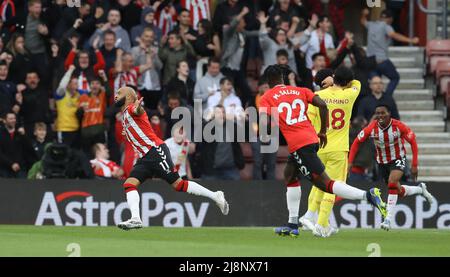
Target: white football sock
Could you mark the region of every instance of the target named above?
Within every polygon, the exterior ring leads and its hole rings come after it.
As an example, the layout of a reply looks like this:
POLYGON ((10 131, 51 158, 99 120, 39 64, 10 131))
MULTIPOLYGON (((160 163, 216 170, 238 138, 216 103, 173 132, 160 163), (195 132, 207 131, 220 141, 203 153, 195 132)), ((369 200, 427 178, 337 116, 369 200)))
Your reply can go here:
POLYGON ((403 189, 404 187, 405 192, 404 196, 409 196, 413 195, 422 194, 422 188, 419 186, 410 186, 402 185, 403 189))
POLYGON ((307 210, 307 211, 304 216, 304 217, 315 221, 317 216, 317 213, 309 210, 307 210))
POLYGON ((131 217, 134 219, 139 219, 140 221, 140 207, 139 209, 140 198, 139 194, 137 190, 133 190, 131 191, 126 193, 127 202, 130 210, 131 212, 131 217))
POLYGON ((398 197, 398 195, 396 194, 388 194, 387 205, 386 210, 387 208, 387 214, 386 219, 391 220, 392 218, 398 197))
POLYGON ((366 192, 360 189, 350 186, 347 184, 341 181, 334 181, 333 187, 333 191, 332 193, 343 198, 353 200, 367 200, 366 197, 366 192))
POLYGON ((212 191, 193 181, 188 181, 188 183, 187 192, 194 195, 203 196, 211 199, 215 201, 216 201, 216 196, 215 192, 212 191))
POLYGON ((287 187, 286 197, 288 210, 289 212, 289 221, 287 222, 294 224, 298 224, 298 219, 300 202, 301 198, 301 188, 300 186, 297 186, 293 187, 287 187))

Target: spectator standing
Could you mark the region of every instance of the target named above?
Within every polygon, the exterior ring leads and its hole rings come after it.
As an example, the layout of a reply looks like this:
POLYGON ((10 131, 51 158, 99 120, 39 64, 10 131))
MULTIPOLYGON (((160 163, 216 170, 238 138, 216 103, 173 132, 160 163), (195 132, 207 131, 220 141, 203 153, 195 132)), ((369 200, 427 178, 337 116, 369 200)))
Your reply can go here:
POLYGON ((105 144, 101 143, 97 143, 92 146, 92 151, 95 157, 94 159, 90 160, 91 165, 94 172, 95 176, 103 178, 123 179, 124 175, 124 171, 118 164, 113 161, 109 160, 109 151, 105 144))
POLYGON ((28 15, 26 19, 25 30, 25 48, 30 52, 30 56, 38 72, 39 76, 41 76, 42 81, 45 86, 48 86, 48 63, 49 65, 46 49, 47 38, 49 34, 48 28, 43 20, 42 11, 42 5, 40 0, 29 0, 28 3, 28 15))
POLYGON ((227 0, 220 3, 216 6, 212 22, 214 31, 219 34, 220 37, 222 37, 223 27, 229 25, 234 17, 238 15, 242 11, 243 5, 242 1, 236 0, 227 0))
POLYGON ((177 64, 181 61, 188 60, 189 56, 195 56, 195 53, 191 45, 184 36, 182 36, 177 32, 171 31, 168 36, 167 42, 162 44, 163 46, 158 53, 160 59, 164 65, 163 74, 163 85, 165 85, 177 74, 176 72, 177 64))
POLYGON ((23 128, 16 128, 17 119, 15 114, 9 111, 4 118, 4 126, 0 126, 0 177, 13 178, 26 178, 28 169, 36 160, 35 154, 29 139, 25 137, 25 132, 23 128))
POLYGON ((259 40, 261 48, 263 52, 264 62, 263 67, 261 71, 263 72, 267 66, 271 65, 276 64, 276 55, 277 51, 283 49, 288 52, 288 64, 292 68, 296 74, 296 67, 292 44, 289 40, 286 33, 283 29, 276 28, 272 31, 270 35, 266 26, 267 22, 269 18, 262 13, 260 13, 258 17, 260 24, 259 40))
POLYGON ((78 105, 78 115, 81 119, 81 144, 86 153, 89 153, 92 147, 96 143, 106 143, 105 132, 105 125, 104 116, 106 108, 107 99, 109 99, 111 92, 106 75, 104 71, 100 71, 99 78, 95 78, 90 82, 91 90, 88 94, 81 94, 78 105))
POLYGON ((212 23, 206 19, 201 19, 198 24, 198 34, 196 38, 193 42, 193 46, 198 58, 196 66, 196 82, 203 76, 204 71, 203 69, 204 65, 208 63, 208 59, 212 57, 220 58, 221 52, 221 48, 220 39, 218 35, 213 32, 212 23))
POLYGON ((116 0, 117 4, 112 6, 120 11, 121 21, 121 26, 128 32, 130 32, 132 28, 140 23, 140 18, 142 10, 141 8, 134 3, 136 1, 126 0, 116 0))
POLYGON ((376 21, 368 21, 367 17, 369 13, 369 9, 364 9, 361 18, 361 24, 367 28, 367 57, 375 56, 377 63, 375 71, 370 74, 372 76, 376 74, 388 77, 390 81, 386 89, 385 93, 392 96, 400 80, 400 76, 396 68, 388 56, 388 48, 393 39, 400 42, 407 43, 418 44, 420 39, 416 37, 412 38, 409 38, 399 33, 395 32, 391 25, 393 20, 393 16, 391 10, 386 10, 382 11, 380 20, 376 21))
MULTIPOLYGON (((275 169, 276 171, 276 165, 277 153, 261 153, 261 145, 264 144, 260 139, 258 132, 258 123, 254 122, 249 123, 253 124, 248 127, 252 128, 256 137, 254 138, 249 138, 256 140, 250 142, 251 147, 252 151, 253 163, 252 180, 262 180, 264 175, 266 180, 275 180, 276 178, 275 169)), ((264 78, 261 78, 258 83, 258 92, 254 99, 249 106, 256 108, 256 110, 259 110, 259 105, 260 99, 265 92, 270 89, 270 88, 267 82, 264 78)))
MULTIPOLYGON (((309 41, 305 45, 301 46, 301 51, 305 53, 306 65, 308 68, 312 68, 312 56, 317 53, 322 53, 326 57, 327 50, 328 49, 333 49, 335 48, 332 37, 329 33, 330 28, 331 24, 328 17, 324 16, 320 16, 317 22, 317 29, 313 31, 309 34, 309 29, 305 30, 306 35, 311 35, 310 36, 309 41)), ((327 67, 330 61, 326 58, 327 65, 327 67)))
POLYGON ((239 94, 242 102, 246 103, 251 93, 251 91, 248 85, 245 72, 241 68, 241 64, 245 46, 246 37, 256 37, 259 35, 259 31, 249 31, 245 30, 246 23, 245 22, 244 17, 249 11, 248 7, 243 7, 241 12, 233 19, 228 27, 224 25, 223 38, 223 48, 222 63, 221 65, 223 74, 230 77, 234 80, 235 87, 239 94))
POLYGON ((16 84, 8 80, 8 66, 5 61, 0 61, 0 117, 4 117, 7 112, 13 111, 17 114, 20 110, 19 102, 17 101, 16 96, 17 88, 25 89, 23 85, 17 87, 16 84))
POLYGON ((129 53, 125 53, 120 49, 118 52, 116 63, 114 68, 111 69, 109 74, 110 78, 113 82, 112 86, 115 93, 120 87, 127 86, 132 87, 137 90, 138 84, 138 78, 147 70, 152 67, 151 54, 149 50, 146 54, 146 63, 139 66, 134 66, 134 61, 133 56, 129 53))
POLYGON ((148 70, 142 73, 138 81, 138 88, 141 94, 144 98, 144 103, 146 107, 155 111, 162 95, 161 83, 160 76, 163 65, 158 56, 158 49, 155 45, 155 33, 153 29, 148 27, 143 30, 139 39, 139 45, 132 48, 130 53, 133 57, 135 66, 139 66, 147 63, 147 55, 150 54, 150 60, 151 65, 148 70))
POLYGON ((194 94, 193 96, 194 100, 198 99, 202 101, 202 108, 204 112, 207 108, 207 104, 208 98, 220 90, 220 80, 225 77, 220 71, 220 59, 216 58, 210 58, 208 61, 207 70, 206 74, 197 81, 194 88, 194 94))
MULTIPOLYGON (((236 137, 231 137, 233 130, 228 130, 226 126, 231 126, 235 128, 236 124, 227 124, 226 121, 227 116, 224 107, 220 105, 214 107, 214 114, 212 118, 214 122, 214 132, 218 132, 220 141, 206 142, 201 143, 200 149, 202 165, 202 179, 207 180, 240 180, 240 175, 239 170, 244 168, 245 164, 241 148, 236 137)), ((238 134, 234 129, 234 135, 238 134)))
POLYGON ((224 108, 228 119, 233 120, 236 118, 241 119, 243 116, 243 107, 240 98, 236 96, 233 90, 233 84, 231 78, 225 77, 220 80, 220 91, 216 91, 215 93, 208 97, 207 104, 207 108, 205 112, 205 116, 208 121, 214 114, 215 109, 214 108, 219 105, 224 108))
POLYGON ((99 70, 104 70, 105 66, 105 62, 102 54, 97 47, 97 42, 93 45, 97 63, 91 66, 91 60, 89 56, 89 52, 84 50, 77 52, 76 45, 74 47, 69 53, 64 63, 65 69, 69 68, 70 65, 75 65, 75 69, 72 75, 77 78, 78 82, 77 88, 81 94, 87 93, 90 91, 89 82, 98 74, 99 70), (77 60, 75 59, 77 56, 77 60))
POLYGON ((129 52, 131 47, 130 39, 127 31, 119 25, 121 21, 121 16, 120 12, 116 9, 111 9, 108 14, 107 21, 102 27, 96 30, 89 40, 89 43, 92 47, 97 38, 99 38, 98 45, 100 48, 104 43, 102 35, 106 30, 112 30, 116 35, 116 47, 120 48, 126 52, 129 52))
POLYGON ((108 30, 104 32, 103 36, 104 42, 103 46, 100 47, 100 52, 101 52, 105 62, 105 72, 109 72, 111 68, 113 68, 115 64, 115 62, 117 58, 117 52, 118 48, 116 46, 115 48, 116 40, 116 35, 113 31, 109 30, 108 30))
POLYGON ((38 73, 34 71, 31 71, 26 74, 26 88, 22 91, 17 93, 22 93, 22 102, 20 110, 20 114, 22 119, 25 130, 27 136, 32 137, 35 124, 38 122, 43 122, 49 126, 52 121, 49 106, 49 99, 47 90, 42 87, 38 73))
POLYGON ((9 72, 10 80, 17 84, 25 82, 26 74, 27 72, 31 71, 33 67, 33 63, 30 56, 29 52, 25 48, 25 39, 23 34, 17 32, 12 35, 11 39, 6 46, 8 52, 12 55, 13 59, 9 66, 9 72))
POLYGON ((390 109, 391 113, 391 117, 395 119, 400 119, 400 118, 395 100, 384 90, 384 85, 381 77, 375 75, 371 78, 370 83, 371 94, 363 98, 360 102, 358 108, 358 116, 362 116, 369 122, 373 120, 374 113, 377 106, 381 103, 388 105, 390 109))
POLYGON ((163 96, 163 103, 166 103, 167 95, 173 92, 178 93, 183 101, 189 105, 193 105, 193 99, 194 87, 195 83, 189 77, 189 67, 187 61, 180 61, 177 65, 177 75, 171 79, 165 88, 165 92, 163 96))
POLYGON ((153 8, 151 7, 144 7, 141 13, 140 21, 140 25, 137 25, 132 28, 130 33, 131 35, 131 44, 134 46, 140 45, 138 39, 142 34, 145 28, 149 28, 153 30, 155 38, 154 39, 155 43, 160 41, 162 36, 162 32, 160 28, 154 24, 155 17, 155 12, 153 8))
POLYGON ((63 143, 71 147, 78 146, 78 139, 79 121, 76 115, 80 96, 80 94, 77 89, 78 85, 78 78, 74 77, 70 77, 75 70, 75 65, 70 65, 68 69, 59 84, 55 94, 57 116, 56 121, 57 140, 59 143, 63 143))

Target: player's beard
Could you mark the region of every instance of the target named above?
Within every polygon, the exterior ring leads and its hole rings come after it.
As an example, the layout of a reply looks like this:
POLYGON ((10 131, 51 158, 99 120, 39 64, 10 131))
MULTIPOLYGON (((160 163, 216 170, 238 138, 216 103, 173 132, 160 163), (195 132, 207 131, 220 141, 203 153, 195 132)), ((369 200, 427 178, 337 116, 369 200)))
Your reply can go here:
POLYGON ((120 99, 116 102, 115 102, 114 106, 115 104, 115 107, 120 108, 125 104, 126 98, 127 97, 124 97, 120 99))

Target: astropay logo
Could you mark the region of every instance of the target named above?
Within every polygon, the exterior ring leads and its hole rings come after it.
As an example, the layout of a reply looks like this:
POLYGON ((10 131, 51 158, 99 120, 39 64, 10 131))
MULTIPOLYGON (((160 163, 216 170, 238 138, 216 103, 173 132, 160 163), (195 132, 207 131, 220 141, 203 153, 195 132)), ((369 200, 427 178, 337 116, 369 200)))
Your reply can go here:
MULTIPOLYGON (((128 210, 128 206, 126 202, 100 202, 94 201, 94 197, 90 193, 82 191, 68 191, 56 195, 52 192, 45 192, 35 221, 35 225, 51 224, 58 226, 101 226, 116 225, 127 218, 122 217, 124 210, 128 210)), ((205 218, 209 206, 209 202, 202 202, 197 211, 194 207, 193 203, 189 202, 180 203, 178 202, 169 202, 165 203, 161 195, 153 192, 141 193, 141 215, 144 226, 157 225, 161 225, 165 227, 182 227, 186 226, 201 227, 205 218), (156 217, 162 217, 162 223, 160 220, 156 221, 156 217), (185 220, 186 216, 188 220, 185 220)))

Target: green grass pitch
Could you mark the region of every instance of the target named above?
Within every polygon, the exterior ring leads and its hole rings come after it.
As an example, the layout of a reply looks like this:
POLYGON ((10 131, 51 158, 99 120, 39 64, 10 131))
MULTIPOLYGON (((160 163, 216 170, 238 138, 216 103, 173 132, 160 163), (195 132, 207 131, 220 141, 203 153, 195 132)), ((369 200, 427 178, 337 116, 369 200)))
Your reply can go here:
POLYGON ((95 256, 173 256, 177 257, 216 256, 229 257, 240 256, 369 256, 372 252, 370 243, 379 244, 380 256, 450 256, 450 231, 430 229, 424 230, 392 230, 388 232, 381 230, 356 229, 352 230, 341 230, 336 236, 326 239, 313 237, 310 232, 301 232, 298 238, 276 236, 271 228, 215 228, 211 227, 195 228, 172 228, 152 227, 129 231, 123 231, 114 227, 65 227, 43 226, 0 225, 0 256, 67 256, 71 253, 67 248, 70 243, 77 243, 80 247, 80 256, 84 257, 95 256))

